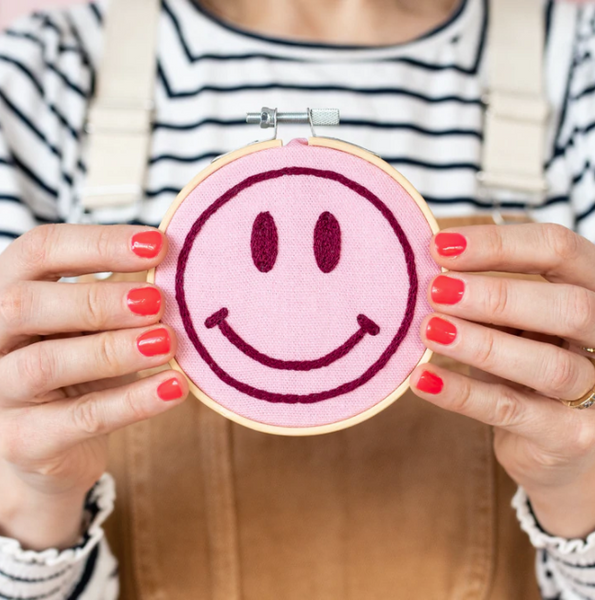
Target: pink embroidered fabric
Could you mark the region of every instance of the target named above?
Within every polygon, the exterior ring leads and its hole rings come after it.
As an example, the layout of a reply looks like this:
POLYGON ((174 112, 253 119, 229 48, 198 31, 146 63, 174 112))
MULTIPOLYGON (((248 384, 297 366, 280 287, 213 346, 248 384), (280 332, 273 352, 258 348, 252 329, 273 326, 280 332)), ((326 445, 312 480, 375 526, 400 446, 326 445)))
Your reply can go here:
POLYGON ((339 422, 366 411, 388 396, 406 379, 425 351, 418 334, 422 318, 431 311, 425 295, 430 279, 440 272, 428 251, 432 232, 419 207, 397 181, 367 161, 337 150, 307 145, 304 140, 296 140, 283 147, 252 153, 216 171, 192 191, 173 216, 166 232, 170 243, 168 256, 156 272, 156 283, 166 295, 164 322, 172 326, 179 338, 178 363, 197 387, 227 410, 254 421, 282 427, 312 427, 339 422))

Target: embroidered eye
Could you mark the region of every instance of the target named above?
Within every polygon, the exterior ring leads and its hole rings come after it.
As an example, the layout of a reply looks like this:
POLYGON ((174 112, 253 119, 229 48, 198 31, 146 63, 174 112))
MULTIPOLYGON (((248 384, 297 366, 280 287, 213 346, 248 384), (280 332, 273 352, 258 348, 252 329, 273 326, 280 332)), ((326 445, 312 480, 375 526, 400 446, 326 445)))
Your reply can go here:
POLYGON ((329 273, 334 270, 339 262, 341 254, 341 231, 339 223, 335 217, 329 212, 324 212, 320 216, 316 224, 314 232, 314 253, 318 266, 323 273, 329 273))
POLYGON ((269 212, 263 212, 257 215, 253 225, 251 239, 251 250, 253 262, 259 271, 265 273, 271 271, 275 264, 278 253, 278 234, 275 222, 272 216, 269 212))

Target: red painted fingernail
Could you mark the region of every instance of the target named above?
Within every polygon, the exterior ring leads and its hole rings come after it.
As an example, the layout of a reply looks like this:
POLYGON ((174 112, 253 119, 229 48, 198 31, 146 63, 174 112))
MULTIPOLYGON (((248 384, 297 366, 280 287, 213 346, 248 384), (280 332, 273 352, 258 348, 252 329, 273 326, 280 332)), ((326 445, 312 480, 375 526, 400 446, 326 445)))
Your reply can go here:
POLYGON ((434 281, 431 290, 431 297, 433 301, 439 304, 452 305, 457 304, 463 297, 465 289, 465 283, 460 279, 440 275, 434 281))
POLYGON ((155 315, 159 313, 162 301, 161 293, 158 289, 150 287, 132 289, 127 296, 127 306, 133 313, 144 316, 155 315))
POLYGON ((437 394, 441 392, 444 386, 443 380, 438 376, 433 373, 428 371, 424 371, 421 375, 416 385, 416 388, 423 392, 431 394, 437 394))
POLYGON ((131 242, 131 248, 134 253, 140 257, 145 258, 155 258, 159 253, 163 244, 163 235, 158 231, 145 231, 134 235, 131 242))
POLYGON ((438 233, 435 238, 435 243, 438 254, 445 257, 456 257, 463 253, 467 246, 467 242, 465 237, 458 233, 442 232, 444 233, 438 233))
POLYGON ((149 357, 168 354, 170 352, 171 344, 169 332, 163 328, 162 329, 152 330, 141 335, 137 340, 137 346, 139 350, 144 356, 149 357))
POLYGON ((444 345, 448 345, 454 342, 457 334, 456 327, 450 322, 438 317, 431 318, 426 327, 426 337, 430 340, 444 345))
POLYGON ((175 400, 181 398, 183 394, 183 390, 178 379, 176 378, 172 378, 160 384, 157 390, 158 395, 162 400, 167 401, 175 400))

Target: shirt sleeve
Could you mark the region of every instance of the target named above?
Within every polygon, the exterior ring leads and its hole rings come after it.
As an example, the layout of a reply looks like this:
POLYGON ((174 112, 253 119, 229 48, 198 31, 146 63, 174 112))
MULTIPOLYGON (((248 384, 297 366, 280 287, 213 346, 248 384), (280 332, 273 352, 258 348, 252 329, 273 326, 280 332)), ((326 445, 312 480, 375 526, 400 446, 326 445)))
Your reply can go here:
POLYGON ((86 4, 85 11, 81 8, 35 14, 17 21, 6 30, 0 33, 0 252, 14 239, 37 225, 64 221, 69 217, 77 184, 83 178, 85 168, 81 160, 81 141, 88 100, 93 95, 94 71, 79 30, 86 25, 77 21, 83 18, 92 19, 95 12, 86 4))
POLYGON ((103 535, 102 524, 112 512, 115 498, 115 488, 113 478, 108 474, 104 474, 87 495, 85 511, 88 521, 86 532, 76 546, 62 551, 50 549, 39 552, 22 549, 18 541, 0 536, 0 598, 48 600, 117 600, 119 592, 117 564, 103 535))
POLYGON ((576 33, 569 77, 566 83, 566 99, 555 148, 555 155, 565 155, 566 170, 559 173, 559 177, 566 177, 575 219, 576 230, 595 243, 595 3, 588 2, 578 8, 576 33))
POLYGON ((532 544, 537 550, 535 567, 538 583, 544 600, 595 600, 595 531, 584 539, 567 539, 551 535, 542 528, 536 518, 526 493, 520 486, 512 501, 512 505, 516 512, 521 528, 527 533, 532 544))

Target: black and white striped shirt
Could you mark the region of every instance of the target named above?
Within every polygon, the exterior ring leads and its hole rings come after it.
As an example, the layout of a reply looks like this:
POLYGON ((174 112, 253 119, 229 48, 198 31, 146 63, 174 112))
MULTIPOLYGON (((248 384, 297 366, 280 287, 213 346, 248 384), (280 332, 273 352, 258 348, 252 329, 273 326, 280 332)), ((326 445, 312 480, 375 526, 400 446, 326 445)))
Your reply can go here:
MULTIPOLYGON (((495 199, 484 194, 477 183, 483 134, 484 106, 481 99, 487 86, 487 0, 462 0, 458 10, 447 23, 411 43, 369 48, 298 43, 254 35, 221 22, 189 0, 164 0, 160 22, 155 122, 148 167, 145 201, 138 207, 98 209, 86 215, 84 220, 102 223, 130 222, 157 225, 181 188, 214 157, 253 141, 260 132, 244 123, 245 113, 265 105, 298 112, 309 106, 335 107, 341 110, 342 125, 331 134, 374 151, 397 168, 421 191, 438 217, 492 212, 495 199)), ((106 1, 35 15, 17 22, 0 37, 0 251, 18 236, 39 223, 65 221, 76 215, 87 164, 84 124, 102 53, 102 24, 106 1)), ((581 5, 543 0, 546 13, 547 39, 545 61, 548 97, 553 108, 549 129, 546 168, 549 190, 540 207, 532 212, 536 220, 562 223, 595 241, 595 4, 588 2, 581 5)), ((104 542, 98 553, 54 558, 69 564, 80 563, 78 582, 51 587, 63 576, 42 558, 26 556, 0 537, 0 597, 79 598, 114 598, 117 592, 110 583, 109 550, 104 542), (94 555, 93 570, 82 586, 78 584, 94 555), (33 583, 29 579, 43 579, 43 568, 49 581, 33 583)), ((547 598, 595 598, 595 535, 581 545, 540 533, 521 494, 516 505, 520 520, 535 545, 543 548, 537 560, 537 575, 547 598)), ((525 211, 528 198, 513 192, 500 194, 496 200, 507 211, 525 211)), ((308 134, 300 127, 286 126, 279 133, 284 140, 308 134)))

